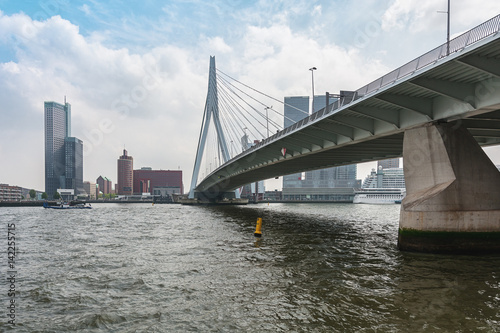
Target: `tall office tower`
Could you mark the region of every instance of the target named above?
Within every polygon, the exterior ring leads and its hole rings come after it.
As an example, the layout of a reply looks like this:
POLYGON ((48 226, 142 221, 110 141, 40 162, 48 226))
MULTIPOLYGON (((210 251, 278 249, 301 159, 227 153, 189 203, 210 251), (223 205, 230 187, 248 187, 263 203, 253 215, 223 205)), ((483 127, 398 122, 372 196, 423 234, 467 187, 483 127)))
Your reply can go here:
POLYGON ((83 142, 75 137, 67 137, 65 140, 65 189, 74 189, 76 194, 80 194, 86 192, 83 185, 83 142))
MULTIPOLYGON (((344 166, 330 168, 283 176, 283 188, 290 187, 350 187, 355 186, 357 168, 355 164, 344 166)), ((293 96, 291 97, 285 97, 284 101, 285 105, 284 112, 284 128, 288 127, 308 116, 309 104, 310 100, 308 96, 293 96)), ((318 111, 326 106, 326 96, 314 96, 314 112, 318 111)), ((329 103, 333 103, 336 99, 330 98, 329 103)))
POLYGON ((400 159, 398 158, 394 159, 389 159, 378 161, 377 165, 377 169, 381 169, 379 168, 382 167, 382 169, 396 168, 399 168, 399 165, 400 159))
MULTIPOLYGON (((295 174, 283 176, 283 195, 286 196, 286 188, 328 188, 351 187, 359 187, 356 180, 357 166, 355 164, 345 166, 335 167, 295 174)), ((308 116, 309 104, 310 100, 308 96, 294 96, 292 97, 285 97, 284 101, 285 105, 284 112, 284 127, 286 128, 308 116)), ((314 96, 314 112, 318 111, 326 106, 326 96, 314 96)), ((322 198, 333 195, 324 192, 322 198)), ((330 97, 329 104, 333 103, 336 100, 330 97)), ((308 195, 305 193, 296 192, 297 195, 308 195)))
POLYGON ((127 155, 127 150, 123 149, 123 155, 118 158, 117 165, 118 169, 117 180, 117 184, 116 186, 118 195, 133 195, 133 157, 127 155))
MULTIPOLYGON (((284 129, 290 126, 308 116, 309 104, 309 100, 310 100, 308 96, 293 96, 289 97, 284 97, 284 129)), ((298 173, 297 174, 283 175, 283 188, 295 188, 302 187, 302 174, 298 173)))
POLYGON ((309 110, 309 96, 292 96, 290 97, 285 97, 284 100, 285 105, 284 106, 284 129, 290 126, 308 116, 309 110))
POLYGON ((44 118, 45 140, 45 191, 49 197, 52 197, 58 188, 65 188, 65 153, 64 144, 69 130, 67 119, 70 113, 70 109, 69 104, 63 105, 53 102, 44 102, 44 118))
POLYGON ((71 137, 71 105, 68 103, 61 104, 51 101, 45 101, 44 106, 45 158, 45 191, 51 199, 58 189, 74 189, 76 194, 83 193, 83 144, 81 140, 71 137))

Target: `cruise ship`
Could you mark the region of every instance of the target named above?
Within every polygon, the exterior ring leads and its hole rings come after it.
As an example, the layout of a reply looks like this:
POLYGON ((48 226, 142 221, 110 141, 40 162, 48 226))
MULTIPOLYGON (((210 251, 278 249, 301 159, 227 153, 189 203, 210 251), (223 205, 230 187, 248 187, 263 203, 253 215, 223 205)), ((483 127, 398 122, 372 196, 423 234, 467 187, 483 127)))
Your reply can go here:
POLYGON ((374 188, 370 189, 362 189, 356 192, 352 203, 384 204, 389 204, 400 203, 404 197, 406 193, 405 189, 395 188, 374 188))
POLYGON ((382 204, 391 204, 400 203, 406 194, 404 175, 402 168, 392 168, 382 169, 380 166, 377 172, 373 168, 371 173, 364 181, 361 189, 355 192, 353 203, 382 204))

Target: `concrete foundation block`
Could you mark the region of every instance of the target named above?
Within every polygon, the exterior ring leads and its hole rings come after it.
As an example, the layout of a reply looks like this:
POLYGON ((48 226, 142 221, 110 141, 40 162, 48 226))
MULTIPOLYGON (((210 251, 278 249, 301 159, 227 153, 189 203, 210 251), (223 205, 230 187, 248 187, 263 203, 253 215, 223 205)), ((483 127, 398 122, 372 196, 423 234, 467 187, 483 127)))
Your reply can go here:
POLYGON ((403 151, 403 159, 407 194, 401 206, 398 246, 401 250, 442 253, 500 253, 500 173, 465 127, 457 123, 446 123, 433 125, 409 130, 405 132, 403 151))

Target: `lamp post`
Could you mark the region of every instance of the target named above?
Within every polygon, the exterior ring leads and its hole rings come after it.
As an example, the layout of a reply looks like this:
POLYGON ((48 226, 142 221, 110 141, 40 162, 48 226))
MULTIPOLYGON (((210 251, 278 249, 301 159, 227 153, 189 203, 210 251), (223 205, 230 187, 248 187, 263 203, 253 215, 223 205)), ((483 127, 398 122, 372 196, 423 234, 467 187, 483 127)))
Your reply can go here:
POLYGON ((266 117, 267 125, 266 124, 267 132, 267 137, 269 137, 269 125, 268 110, 272 108, 272 106, 270 107, 266 107, 265 109, 266 113, 266 117))
POLYGON ((311 115, 314 111, 314 74, 313 74, 315 69, 316 70, 318 69, 315 67, 313 67, 309 69, 311 71, 312 77, 312 106, 311 110, 312 109, 310 113, 311 115))
POLYGON ((449 55, 450 51, 450 0, 448 0, 448 8, 446 12, 442 11, 438 11, 438 13, 446 13, 447 15, 447 55, 449 55))
POLYGON ((447 55, 449 55, 450 51, 450 0, 448 0, 447 18, 447 55))

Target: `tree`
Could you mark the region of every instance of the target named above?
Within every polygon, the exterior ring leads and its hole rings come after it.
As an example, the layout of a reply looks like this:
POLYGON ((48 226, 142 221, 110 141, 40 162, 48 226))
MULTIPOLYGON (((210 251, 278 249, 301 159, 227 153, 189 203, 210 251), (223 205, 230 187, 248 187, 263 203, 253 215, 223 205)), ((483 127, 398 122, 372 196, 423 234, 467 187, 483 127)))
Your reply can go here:
POLYGON ((41 197, 43 197, 41 198, 45 200, 49 198, 48 197, 47 193, 43 192, 41 197))
POLYGON ((53 198, 57 200, 61 198, 59 192, 56 191, 53 196, 53 198))
POLYGON ((36 191, 33 189, 32 188, 29 192, 29 195, 31 199, 34 199, 36 196, 36 191))

